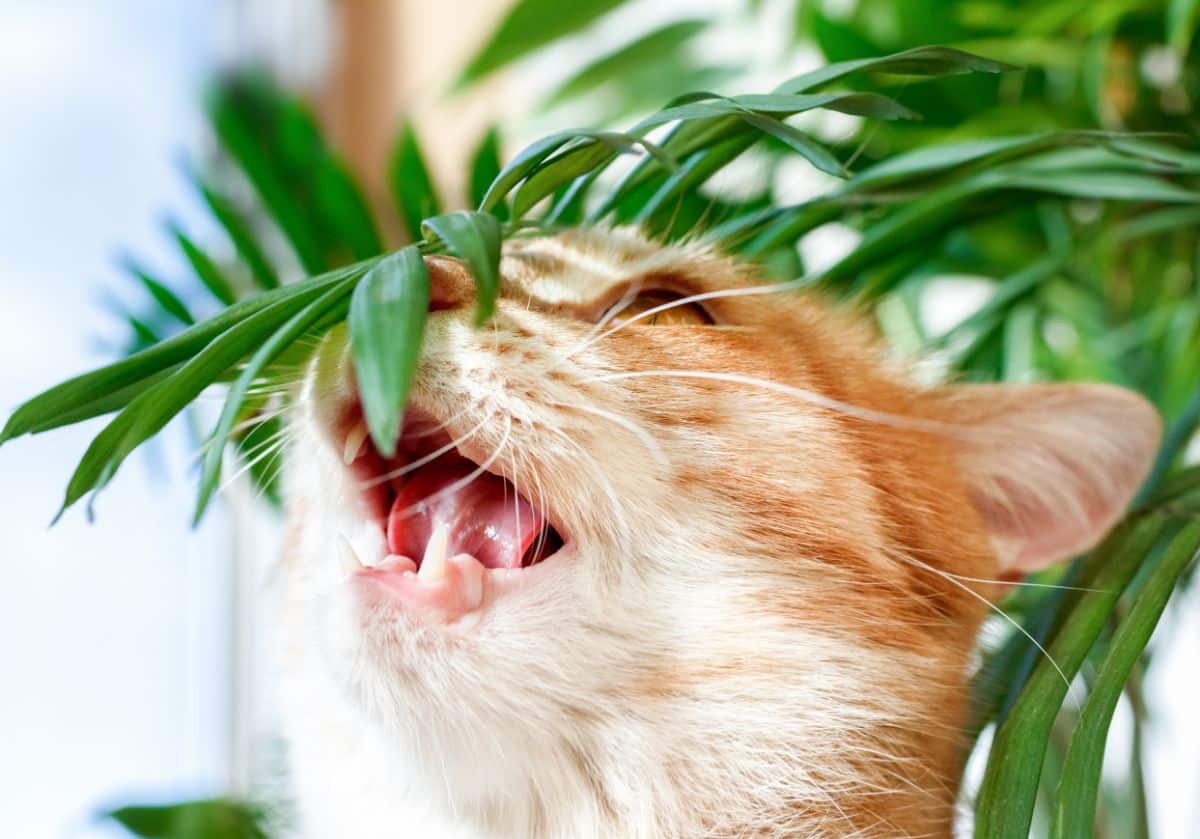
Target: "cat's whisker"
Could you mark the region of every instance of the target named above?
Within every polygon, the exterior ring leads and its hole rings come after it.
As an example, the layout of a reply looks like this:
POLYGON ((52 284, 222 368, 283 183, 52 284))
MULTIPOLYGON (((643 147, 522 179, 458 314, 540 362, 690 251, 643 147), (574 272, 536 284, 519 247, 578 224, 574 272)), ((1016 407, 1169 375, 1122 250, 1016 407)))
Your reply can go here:
POLYGON ((412 432, 409 436, 417 438, 432 436, 445 429, 456 422, 460 417, 477 409, 481 406, 483 400, 475 400, 450 416, 434 425, 426 429, 412 432))
POLYGON ((965 582, 974 582, 1014 587, 1033 588, 1110 594, 1114 593, 1112 590, 1078 586, 1063 585, 1022 580, 991 579, 955 574, 949 572, 943 572, 948 575, 965 582))
MULTIPOLYGON (((229 438, 238 433, 261 423, 276 419, 288 412, 288 407, 282 407, 273 411, 256 415, 233 426, 230 430, 230 437, 220 442, 237 442, 229 438)), ((202 459, 206 454, 218 441, 210 438, 195 446, 189 457, 189 466, 193 465, 202 459)), ((283 433, 281 429, 274 434, 283 433)))
MULTIPOLYGON (((537 505, 536 510, 545 523, 547 509, 544 485, 536 469, 530 469, 529 472, 531 474, 538 493, 537 505)), ((544 524, 539 533, 538 538, 533 555, 535 557, 540 555, 548 537, 548 529, 544 524)))
POLYGON ((598 322, 593 326, 583 338, 556 359, 555 363, 546 368, 546 372, 553 370, 562 362, 568 359, 591 343, 596 336, 605 326, 631 306, 636 300, 641 291, 642 285, 639 281, 631 284, 620 299, 608 309, 598 322))
POLYGON ((633 315, 587 342, 568 351, 565 357, 569 357, 639 321, 654 317, 663 312, 671 309, 703 302, 707 300, 778 293, 795 290, 810 282, 809 278, 804 277, 793 280, 745 288, 730 288, 698 293, 672 300, 633 315))
POLYGON ((420 501, 400 511, 399 518, 406 518, 424 509, 428 504, 441 498, 458 492, 472 483, 487 471, 504 451, 508 443, 512 428, 512 418, 507 418, 507 425, 500 441, 489 456, 479 464, 477 468, 466 476, 429 495, 420 501))
POLYGON ((547 400, 550 404, 564 407, 590 414, 609 421, 626 430, 637 438, 663 467, 669 468, 670 461, 660 445, 643 427, 632 421, 612 412, 581 403, 570 403, 553 400, 547 400))
POLYGON ((387 482, 417 469, 453 450, 460 444, 473 436, 488 422, 493 418, 494 414, 489 414, 482 419, 470 430, 430 453, 393 470, 379 475, 369 480, 360 482, 361 488, 371 488, 387 482))
POLYGON ((239 479, 266 458, 276 454, 287 444, 288 438, 285 431, 280 431, 275 435, 273 440, 255 447, 254 451, 259 452, 249 459, 236 471, 220 484, 216 494, 224 494, 239 479))
POLYGON ((980 593, 951 575, 912 556, 902 552, 899 555, 902 560, 939 576, 961 589, 973 598, 983 603, 1024 636, 1034 645, 1060 676, 1069 692, 1071 688, 1071 681, 1040 641, 1002 608, 980 593))
POLYGON ((596 375, 582 380, 581 384, 615 381, 643 378, 680 378, 719 381, 748 386, 792 397, 843 415, 866 421, 903 429, 950 436, 965 437, 971 436, 971 429, 964 426, 933 420, 873 410, 837 400, 814 391, 797 388, 764 379, 736 374, 697 370, 650 370, 646 371, 630 371, 596 375))
POLYGON ((604 471, 599 461, 590 453, 563 431, 557 428, 549 429, 565 443, 579 453, 581 457, 591 461, 594 468, 593 477, 602 483, 601 490, 606 496, 611 505, 610 512, 618 524, 621 541, 627 545, 633 542, 633 532, 626 517, 617 492, 611 480, 604 471))

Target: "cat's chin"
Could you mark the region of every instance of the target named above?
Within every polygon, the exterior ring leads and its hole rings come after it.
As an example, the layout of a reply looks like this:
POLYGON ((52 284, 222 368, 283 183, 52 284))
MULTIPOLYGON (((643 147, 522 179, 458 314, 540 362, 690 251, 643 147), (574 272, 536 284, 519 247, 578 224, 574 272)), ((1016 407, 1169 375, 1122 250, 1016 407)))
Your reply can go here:
POLYGON ((352 482, 357 487, 356 512, 372 535, 369 550, 342 538, 338 547, 344 580, 364 606, 373 609, 390 607, 430 622, 469 625, 496 599, 539 578, 542 564, 563 552, 565 541, 546 510, 535 508, 508 477, 496 470, 485 454, 474 452, 463 438, 452 440, 443 422, 420 410, 408 409, 392 455, 379 453, 367 433, 359 404, 351 404, 329 430, 352 482))
POLYGON ((458 554, 437 560, 427 556, 421 566, 406 557, 390 556, 377 566, 351 565, 358 562, 357 557, 346 558, 348 575, 344 581, 364 608, 392 610, 426 622, 453 625, 465 629, 471 628, 496 600, 507 596, 536 581, 543 571, 543 564, 520 569, 488 568, 470 554, 458 554))

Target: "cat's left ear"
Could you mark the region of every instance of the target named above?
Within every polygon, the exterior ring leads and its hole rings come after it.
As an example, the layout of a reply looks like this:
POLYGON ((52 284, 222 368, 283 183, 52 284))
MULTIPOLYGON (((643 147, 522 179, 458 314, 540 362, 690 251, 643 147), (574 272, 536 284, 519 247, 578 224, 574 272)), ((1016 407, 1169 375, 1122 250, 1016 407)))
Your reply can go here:
POLYGON ((1057 384, 1049 385, 970 385, 949 388, 939 405, 938 418, 959 427, 948 431, 972 502, 990 532, 1002 574, 1013 576, 1034 571, 1092 548, 1120 518, 1150 470, 1158 445, 1161 426, 1156 410, 1142 397, 1123 388, 1093 384, 1057 384))

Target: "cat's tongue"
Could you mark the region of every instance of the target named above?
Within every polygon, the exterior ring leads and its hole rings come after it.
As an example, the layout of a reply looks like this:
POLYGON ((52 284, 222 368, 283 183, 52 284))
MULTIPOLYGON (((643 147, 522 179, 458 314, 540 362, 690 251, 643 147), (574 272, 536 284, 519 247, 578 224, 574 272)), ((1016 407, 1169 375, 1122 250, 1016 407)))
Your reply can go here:
POLYGON ((412 558, 419 563, 435 527, 441 522, 447 525, 449 536, 447 555, 471 554, 486 568, 516 568, 521 566, 523 557, 545 525, 544 520, 505 479, 487 472, 471 477, 477 467, 469 461, 451 456, 440 458, 409 475, 398 491, 387 519, 387 540, 390 553, 412 558))

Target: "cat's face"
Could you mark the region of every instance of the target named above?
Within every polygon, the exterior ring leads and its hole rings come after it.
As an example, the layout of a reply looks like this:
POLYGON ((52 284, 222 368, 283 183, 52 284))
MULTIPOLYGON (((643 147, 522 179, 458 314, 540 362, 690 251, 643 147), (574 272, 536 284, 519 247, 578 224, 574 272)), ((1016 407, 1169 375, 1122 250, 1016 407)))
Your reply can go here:
MULTIPOLYGON (((469 278, 454 262, 433 262, 434 297, 420 366, 395 458, 384 459, 365 438, 345 337, 337 332, 325 341, 300 394, 291 480, 289 561, 295 646, 420 774, 437 778, 425 793, 480 824, 552 824, 555 800, 594 810, 594 822, 641 819, 659 832, 731 829, 758 820, 781 831, 819 822, 941 829, 950 815, 971 639, 998 588, 986 581, 1049 561, 1065 549, 1029 547, 1046 518, 1008 485, 1021 464, 994 467, 988 453, 1019 436, 1031 399, 920 390, 889 366, 862 327, 790 292, 729 294, 762 285, 710 254, 658 248, 627 232, 592 232, 508 243, 497 317, 475 329, 469 278), (678 297, 714 294, 679 306, 678 297)), ((1153 446, 1154 427, 1137 401, 1101 390, 1136 428, 1115 489, 1074 489, 1076 531, 1057 540, 1073 551, 1093 541, 1118 512, 1153 446)), ((1062 457, 1063 482, 1085 484, 1093 467, 1062 457)))

